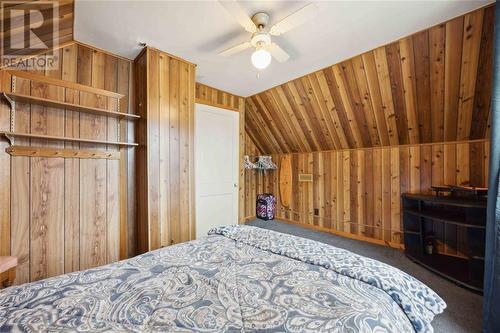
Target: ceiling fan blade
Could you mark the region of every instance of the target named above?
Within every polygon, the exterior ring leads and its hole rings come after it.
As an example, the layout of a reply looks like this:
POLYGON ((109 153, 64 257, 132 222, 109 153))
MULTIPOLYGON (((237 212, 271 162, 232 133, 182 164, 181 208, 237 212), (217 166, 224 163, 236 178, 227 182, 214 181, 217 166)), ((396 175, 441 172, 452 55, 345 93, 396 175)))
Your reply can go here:
POLYGON ((290 58, 289 54, 285 51, 278 45, 275 43, 271 43, 271 44, 266 47, 266 48, 271 54, 278 62, 285 62, 290 58))
POLYGON ((316 16, 317 12, 317 7, 314 3, 310 3, 273 25, 270 30, 270 34, 276 36, 280 35, 302 24, 316 16))
POLYGON ((219 0, 219 2, 233 17, 245 30, 251 33, 256 32, 257 28, 253 22, 243 10, 239 4, 234 0, 219 0))
POLYGON ((220 52, 217 54, 224 56, 229 56, 242 51, 253 46, 251 44, 250 42, 245 42, 243 43, 242 43, 227 49, 220 52))

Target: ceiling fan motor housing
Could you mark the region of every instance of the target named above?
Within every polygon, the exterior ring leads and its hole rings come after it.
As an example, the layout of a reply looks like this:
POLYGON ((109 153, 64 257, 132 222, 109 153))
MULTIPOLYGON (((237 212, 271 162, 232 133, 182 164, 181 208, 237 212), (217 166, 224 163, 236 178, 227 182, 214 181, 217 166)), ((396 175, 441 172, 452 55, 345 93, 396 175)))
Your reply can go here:
POLYGON ((259 30, 263 29, 264 28, 268 25, 269 20, 269 16, 268 14, 263 12, 259 12, 259 13, 254 14, 251 19, 259 30))
POLYGON ((265 29, 269 21, 269 15, 263 12, 259 12, 252 16, 252 20, 257 27, 257 31, 253 34, 250 42, 254 47, 259 48, 263 47, 271 43, 271 38, 269 34, 265 29))

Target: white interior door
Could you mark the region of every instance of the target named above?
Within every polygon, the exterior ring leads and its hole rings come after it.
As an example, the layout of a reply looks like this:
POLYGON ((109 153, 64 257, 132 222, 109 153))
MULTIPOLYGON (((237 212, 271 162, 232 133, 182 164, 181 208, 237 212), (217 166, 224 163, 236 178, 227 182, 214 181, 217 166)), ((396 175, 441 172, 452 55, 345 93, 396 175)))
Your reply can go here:
POLYGON ((195 129, 195 154, 196 202, 196 238, 206 236, 208 230, 216 226, 237 224, 238 218, 239 145, 239 113, 201 104, 196 104, 195 129))

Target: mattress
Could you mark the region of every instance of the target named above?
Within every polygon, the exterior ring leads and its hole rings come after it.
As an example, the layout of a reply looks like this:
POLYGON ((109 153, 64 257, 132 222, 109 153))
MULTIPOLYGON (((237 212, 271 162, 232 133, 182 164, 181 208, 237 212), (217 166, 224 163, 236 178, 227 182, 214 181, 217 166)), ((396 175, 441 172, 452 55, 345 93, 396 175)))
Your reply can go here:
POLYGON ((228 226, 212 229, 207 237, 153 251, 116 263, 9 288, 0 291, 0 331, 38 332, 43 331, 121 332, 320 332, 433 332, 431 320, 445 309, 446 304, 437 294, 415 278, 389 265, 325 244, 250 226, 228 226))

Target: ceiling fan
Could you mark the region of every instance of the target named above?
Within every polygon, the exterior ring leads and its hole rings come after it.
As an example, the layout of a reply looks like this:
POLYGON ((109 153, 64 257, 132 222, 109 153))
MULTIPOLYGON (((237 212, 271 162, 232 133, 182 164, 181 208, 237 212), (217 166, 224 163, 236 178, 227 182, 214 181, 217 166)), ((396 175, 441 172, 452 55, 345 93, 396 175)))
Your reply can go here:
POLYGON ((280 62, 285 62, 290 58, 289 54, 278 45, 271 40, 271 36, 278 36, 283 34, 316 16, 317 8, 315 4, 310 3, 286 17, 272 26, 268 27, 270 16, 264 12, 259 12, 255 14, 250 18, 245 13, 236 0, 218 0, 222 5, 246 31, 252 33, 251 39, 248 41, 219 52, 219 55, 225 56, 229 56, 254 46, 255 50, 251 57, 252 64, 258 69, 264 69, 271 63, 271 56, 280 62))

